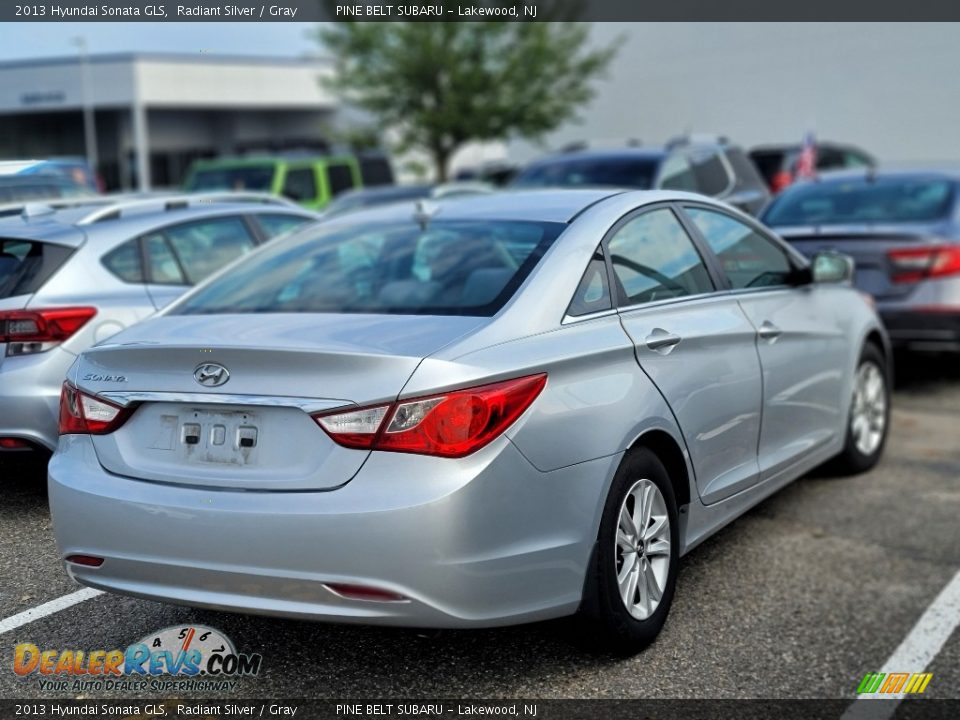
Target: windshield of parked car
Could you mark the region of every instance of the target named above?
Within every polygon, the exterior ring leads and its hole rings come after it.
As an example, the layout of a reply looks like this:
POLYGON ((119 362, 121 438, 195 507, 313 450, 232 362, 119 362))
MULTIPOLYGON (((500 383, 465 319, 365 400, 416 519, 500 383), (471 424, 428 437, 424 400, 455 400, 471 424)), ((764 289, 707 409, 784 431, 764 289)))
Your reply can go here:
POLYGON ((196 170, 188 180, 186 189, 193 191, 260 191, 267 192, 271 190, 275 173, 275 166, 271 164, 219 167, 196 170))
POLYGON ((572 158, 537 164, 526 169, 512 182, 512 187, 521 188, 554 187, 619 187, 641 189, 652 188, 658 165, 657 159, 647 158, 619 157, 591 157, 589 158, 572 158))
POLYGON ((328 227, 304 231, 265 247, 174 305, 168 314, 266 313, 359 313, 465 315, 491 316, 506 303, 565 226, 561 224, 509 221, 433 221, 424 228, 411 220, 400 222, 328 227))
POLYGON ((411 186, 386 189, 378 189, 367 191, 363 190, 345 193, 329 204, 324 212, 327 216, 360 209, 397 202, 428 197, 432 186, 411 186))
POLYGON ((862 178, 853 180, 808 183, 792 187, 783 193, 765 213, 763 219, 770 226, 800 225, 924 222, 940 220, 948 216, 953 205, 954 184, 948 180, 912 178, 862 178))

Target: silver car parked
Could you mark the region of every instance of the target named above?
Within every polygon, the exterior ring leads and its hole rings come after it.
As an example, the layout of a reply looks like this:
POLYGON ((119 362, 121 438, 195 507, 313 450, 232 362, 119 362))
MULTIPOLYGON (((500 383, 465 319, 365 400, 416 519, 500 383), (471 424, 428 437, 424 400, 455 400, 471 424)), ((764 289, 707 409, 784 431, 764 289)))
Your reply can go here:
POLYGON ((211 273, 275 235, 318 217, 289 203, 268 196, 231 194, 226 195, 101 198, 57 202, 55 207, 37 204, 24 206, 14 215, 8 206, 0 220, 0 452, 51 452, 57 445, 57 418, 61 383, 79 352, 152 314, 211 273))
POLYGON ((274 242, 192 291, 157 316, 80 355, 64 387, 59 446, 49 468, 50 501, 59 551, 73 579, 108 591, 194 606, 322 620, 444 627, 493 626, 581 613, 614 647, 636 649, 651 641, 663 626, 674 592, 679 557, 765 497, 831 457, 855 472, 870 468, 881 455, 888 424, 888 343, 870 303, 848 285, 852 266, 844 255, 822 254, 809 263, 750 218, 720 203, 687 193, 562 190, 523 192, 359 212, 274 242))

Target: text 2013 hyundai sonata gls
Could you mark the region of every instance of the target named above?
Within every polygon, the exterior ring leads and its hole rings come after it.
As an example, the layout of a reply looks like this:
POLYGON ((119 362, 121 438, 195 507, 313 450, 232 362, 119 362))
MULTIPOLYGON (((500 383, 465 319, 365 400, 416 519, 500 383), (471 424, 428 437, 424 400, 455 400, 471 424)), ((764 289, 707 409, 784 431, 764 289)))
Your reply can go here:
POLYGON ((830 457, 856 472, 873 466, 883 449, 889 415, 887 340, 871 306, 849 285, 850 261, 836 253, 817 256, 810 264, 751 219, 719 203, 683 193, 576 190, 508 194, 363 212, 295 234, 249 255, 150 320, 81 355, 64 384, 59 447, 49 467, 50 497, 57 541, 68 571, 80 583, 114 592, 196 606, 326 620, 447 627, 500 625, 580 613, 617 647, 640 648, 661 630, 674 593, 678 557, 761 499, 830 457))

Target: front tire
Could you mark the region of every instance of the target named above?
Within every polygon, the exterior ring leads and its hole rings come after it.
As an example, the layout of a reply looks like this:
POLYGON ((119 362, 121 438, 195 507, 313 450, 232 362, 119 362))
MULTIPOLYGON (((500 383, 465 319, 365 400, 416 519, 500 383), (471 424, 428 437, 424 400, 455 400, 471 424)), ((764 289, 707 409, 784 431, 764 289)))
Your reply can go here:
POLYGON ((890 390, 887 363, 883 353, 874 344, 866 344, 863 349, 854 378, 854 386, 844 448, 837 459, 838 470, 846 474, 858 474, 873 468, 882 456, 888 433, 890 417, 890 390))
POLYGON ((647 448, 638 448, 626 454, 615 476, 604 508, 591 570, 586 584, 581 616, 586 622, 591 641, 620 654, 634 654, 655 640, 665 623, 675 591, 679 549, 678 515, 673 488, 666 470, 655 454, 647 448))

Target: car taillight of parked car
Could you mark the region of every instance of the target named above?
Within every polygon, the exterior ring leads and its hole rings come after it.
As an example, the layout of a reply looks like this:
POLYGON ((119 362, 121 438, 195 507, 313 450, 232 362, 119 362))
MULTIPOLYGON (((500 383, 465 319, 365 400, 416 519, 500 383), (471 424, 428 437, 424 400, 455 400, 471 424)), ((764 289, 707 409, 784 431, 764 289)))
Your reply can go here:
POLYGON ((59 417, 59 434, 107 434, 119 428, 130 414, 128 409, 89 395, 81 391, 67 381, 62 386, 59 417))
POLYGON ((453 458, 463 457, 485 446, 505 431, 533 402, 546 384, 546 374, 539 374, 431 396, 404 400, 384 405, 314 415, 314 419, 335 442, 349 448, 411 453, 453 458))
POLYGON ((960 246, 951 245, 947 246, 930 246, 898 249, 889 251, 888 256, 892 267, 891 272, 891 280, 895 283, 911 283, 925 279, 943 277, 960 274, 960 246))
POLYGON ((6 356, 28 355, 47 351, 68 339, 96 315, 96 309, 91 307, 50 308, 49 309, 8 311, 0 312, 0 343, 7 343, 6 356))
POLYGON ((794 180, 792 173, 788 171, 781 171, 774 174, 770 182, 771 189, 773 193, 778 193, 792 184, 794 180))

